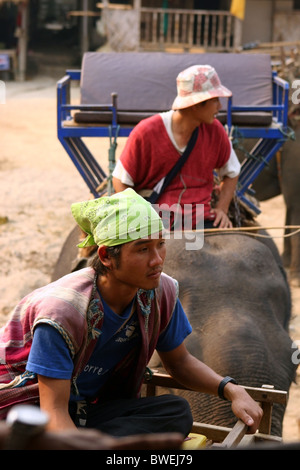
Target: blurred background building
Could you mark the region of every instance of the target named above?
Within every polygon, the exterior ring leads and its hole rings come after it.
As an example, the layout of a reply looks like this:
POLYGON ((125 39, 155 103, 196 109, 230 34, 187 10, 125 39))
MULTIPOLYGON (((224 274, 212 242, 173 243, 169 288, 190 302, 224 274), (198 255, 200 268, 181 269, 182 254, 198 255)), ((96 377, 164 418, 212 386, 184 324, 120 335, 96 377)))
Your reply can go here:
POLYGON ((62 69, 72 66, 80 66, 82 55, 87 50, 127 51, 132 50, 161 50, 174 52, 189 51, 225 51, 229 52, 254 48, 261 44, 279 42, 284 46, 298 47, 300 43, 300 0, 110 0, 34 0, 0 0, 0 72, 6 71, 13 78, 24 79, 27 74, 32 74, 41 70, 60 73, 62 69))

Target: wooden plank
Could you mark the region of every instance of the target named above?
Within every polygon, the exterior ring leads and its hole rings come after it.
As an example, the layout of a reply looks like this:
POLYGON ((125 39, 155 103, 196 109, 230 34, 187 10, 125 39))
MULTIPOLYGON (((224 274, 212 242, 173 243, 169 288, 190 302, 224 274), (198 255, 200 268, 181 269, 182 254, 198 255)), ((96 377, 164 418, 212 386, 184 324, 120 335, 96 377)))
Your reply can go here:
POLYGON ((206 48, 209 45, 208 42, 209 24, 209 19, 210 15, 205 15, 204 24, 204 36, 203 43, 206 48))
POLYGON ((201 14, 197 14, 199 15, 196 15, 197 20, 196 37, 196 45, 202 45, 201 36, 202 15, 201 14))
POLYGON ((217 447, 230 448, 235 447, 239 444, 246 433, 248 428, 241 420, 240 421, 239 419, 235 425, 222 442, 221 444, 213 444, 212 447, 219 446, 217 447))
POLYGON ((232 28, 232 18, 231 16, 229 17, 224 17, 224 21, 226 22, 225 42, 226 47, 230 47, 231 38, 232 28))
POLYGON ((99 17, 101 13, 100 12, 88 11, 84 10, 80 11, 79 10, 77 11, 70 11, 68 12, 68 16, 81 17, 99 17))
POLYGON ((212 15, 212 27, 210 37, 210 42, 212 46, 216 46, 217 44, 217 15, 213 14, 215 15, 212 15))
POLYGON ((190 15, 189 17, 189 21, 188 38, 188 43, 189 47, 192 47, 193 45, 194 33, 195 17, 196 19, 195 15, 190 15))
MULTIPOLYGON (((233 428, 226 427, 222 426, 212 425, 206 423, 198 422, 194 422, 192 428, 191 432, 198 433, 206 436, 208 440, 212 441, 215 443, 222 443, 227 437, 233 428)), ((280 437, 258 432, 254 434, 245 434, 241 440, 240 445, 249 443, 254 441, 255 443, 264 442, 271 442, 282 443, 282 438, 280 437)))
POLYGON ((161 14, 159 16, 159 43, 162 44, 164 43, 164 16, 165 15, 161 14))
POLYGON ((287 403, 287 398, 288 392, 284 391, 276 390, 275 389, 269 390, 261 388, 249 387, 246 386, 244 387, 253 399, 259 402, 263 402, 278 403, 286 405, 287 403))
POLYGON ((300 41, 280 41, 276 42, 267 42, 258 44, 257 48, 266 48, 283 47, 300 46, 300 41))
POLYGON ((168 22, 167 35, 166 42, 170 44, 172 44, 172 27, 174 20, 174 15, 170 14, 168 14, 168 22))
MULTIPOLYGON (((285 404, 287 403, 287 392, 278 390, 252 387, 244 386, 245 389, 253 399, 259 402, 265 402, 285 404)), ((187 389, 186 387, 179 383, 177 381, 167 374, 162 373, 154 372, 153 376, 145 382, 146 385, 151 382, 151 383, 155 383, 156 386, 171 388, 183 389, 187 389)))
POLYGON ((103 8, 118 10, 132 10, 132 6, 131 5, 119 4, 108 4, 107 6, 100 2, 96 4, 96 7, 100 9, 105 9, 103 8))
POLYGON ((267 402, 261 402, 261 406, 263 410, 263 414, 259 427, 259 432, 266 434, 270 434, 271 430, 272 412, 273 407, 273 403, 267 402))
POLYGON ((184 14, 182 18, 182 31, 181 38, 180 42, 184 44, 186 44, 188 40, 187 38, 188 38, 187 28, 188 22, 188 15, 186 14, 184 14))
POLYGON ((179 26, 180 18, 179 13, 175 13, 175 22, 174 27, 175 25, 174 38, 174 42, 175 44, 179 44, 179 26))
POLYGON ((230 432, 231 428, 226 427, 207 424, 206 423, 194 422, 192 428, 191 432, 192 432, 204 435, 208 438, 207 439, 211 440, 215 442, 222 442, 230 432))
POLYGON ((145 24, 144 33, 144 39, 146 42, 150 42, 150 16, 149 14, 145 14, 143 18, 144 26, 145 24))
MULTIPOLYGON (((287 404, 287 392, 273 389, 272 386, 263 385, 261 388, 243 386, 245 389, 253 399, 260 403, 264 412, 256 438, 258 438, 258 434, 262 436, 266 435, 270 435, 271 429, 272 408, 274 403, 287 404)), ((224 441, 221 446, 228 447, 236 446, 243 438, 247 431, 247 426, 239 420, 233 429, 217 426, 213 426, 202 423, 194 422, 192 431, 204 435, 215 442, 219 442, 224 441)), ((170 389, 175 388, 184 390, 188 389, 179 383, 177 381, 167 374, 152 371, 153 375, 145 382, 147 396, 154 396, 156 392, 156 386, 170 389)))
POLYGON ((158 14, 157 12, 153 14, 152 31, 152 43, 157 43, 157 28, 158 18, 158 14))

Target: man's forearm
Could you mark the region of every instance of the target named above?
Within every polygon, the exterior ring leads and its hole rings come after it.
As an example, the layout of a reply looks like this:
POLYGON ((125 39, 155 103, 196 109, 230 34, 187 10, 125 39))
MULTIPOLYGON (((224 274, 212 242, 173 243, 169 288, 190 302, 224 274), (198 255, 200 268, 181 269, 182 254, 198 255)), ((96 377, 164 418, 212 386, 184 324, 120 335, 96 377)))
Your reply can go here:
POLYGON ((201 392, 217 395, 218 391, 218 387, 223 377, 218 374, 205 364, 193 356, 189 354, 179 358, 174 364, 174 365, 167 360, 165 360, 166 354, 160 352, 159 354, 168 373, 181 384, 190 389, 201 392))
POLYGON ((233 198, 236 187, 238 180, 238 176, 234 178, 225 177, 222 183, 218 202, 216 205, 217 208, 223 210, 227 215, 232 198, 233 198))
POLYGON ((70 416, 69 411, 70 385, 70 380, 56 379, 38 375, 40 402, 41 409, 47 413, 49 417, 49 423, 46 429, 53 431, 57 431, 75 428, 76 427, 70 416))
POLYGON ((72 429, 77 429, 73 421, 70 416, 68 411, 65 410, 55 409, 48 410, 44 408, 42 408, 44 411, 48 413, 50 417, 49 422, 47 429, 51 431, 58 431, 72 429))
POLYGON ((121 180, 115 177, 113 177, 113 185, 115 192, 120 192, 130 187, 130 186, 127 185, 121 182, 121 180))

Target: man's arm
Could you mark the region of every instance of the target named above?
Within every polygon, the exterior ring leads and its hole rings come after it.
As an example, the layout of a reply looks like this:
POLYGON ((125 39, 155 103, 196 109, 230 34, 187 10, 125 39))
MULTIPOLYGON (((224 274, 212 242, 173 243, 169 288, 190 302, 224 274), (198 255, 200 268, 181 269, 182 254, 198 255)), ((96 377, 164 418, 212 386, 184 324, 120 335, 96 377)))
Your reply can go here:
MULTIPOLYGON (((169 374, 180 383, 191 389, 208 394, 218 395, 218 388, 223 377, 216 373, 209 367, 190 354, 183 343, 180 346, 169 352, 164 352, 158 351, 164 366, 169 374)), ((249 432, 254 433, 258 427, 262 416, 262 411, 259 406, 242 387, 231 383, 227 383, 224 389, 224 396, 232 402, 232 409, 236 416, 249 426, 249 432)))
POLYGON ((229 209, 230 204, 234 194, 238 180, 238 176, 232 178, 225 176, 222 183, 221 188, 219 195, 219 199, 214 209, 211 209, 211 212, 216 214, 216 217, 214 223, 215 226, 219 226, 221 228, 231 228, 232 224, 229 219, 227 214, 229 209))
POLYGON ((120 192, 130 187, 132 187, 121 182, 121 180, 115 177, 113 177, 112 182, 113 182, 113 186, 116 193, 120 192))
POLYGON ((68 405, 69 407, 70 389, 71 384, 69 380, 49 378, 38 374, 39 391, 40 397, 40 408, 49 414, 49 424, 47 429, 54 431, 64 430, 65 429, 76 428, 69 414, 68 405))

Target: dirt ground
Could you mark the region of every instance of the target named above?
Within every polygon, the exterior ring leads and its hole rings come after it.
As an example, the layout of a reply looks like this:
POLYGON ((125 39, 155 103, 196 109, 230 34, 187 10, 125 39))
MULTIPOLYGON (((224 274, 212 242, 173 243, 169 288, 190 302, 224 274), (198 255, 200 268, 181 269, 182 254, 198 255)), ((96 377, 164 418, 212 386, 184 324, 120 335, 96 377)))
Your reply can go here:
MULTIPOLYGON (((51 273, 67 234, 74 225, 70 210, 70 203, 88 198, 88 189, 65 151, 57 139, 56 126, 56 77, 40 76, 24 83, 6 82, 6 104, 0 104, 0 202, 0 279, 0 325, 5 322, 10 311, 19 300, 30 291, 49 282, 51 273)), ((298 422, 300 415, 300 385, 294 384, 291 389, 289 401, 284 422, 283 438, 286 442, 300 440, 298 422)), ((262 213, 257 219, 265 227, 283 226, 284 222, 284 207, 283 200, 281 196, 261 204, 262 213)), ((293 305, 293 316, 290 332, 292 339, 300 341, 300 288, 292 287, 293 305)), ((108 150, 109 144, 108 139, 92 139, 90 144, 94 154, 107 171, 108 150)), ((281 252, 283 243, 283 230, 270 230, 281 252)), ((119 139, 117 153, 118 157, 126 139, 119 139)), ((76 86, 72 91, 73 100, 78 100, 79 90, 76 86)))

